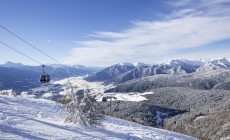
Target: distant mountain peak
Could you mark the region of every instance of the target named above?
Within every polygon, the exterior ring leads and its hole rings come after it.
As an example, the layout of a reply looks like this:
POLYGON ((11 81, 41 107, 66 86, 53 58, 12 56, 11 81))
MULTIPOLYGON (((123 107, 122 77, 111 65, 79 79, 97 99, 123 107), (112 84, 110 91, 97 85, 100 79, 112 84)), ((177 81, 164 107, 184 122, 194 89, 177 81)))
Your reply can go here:
POLYGON ((215 70, 221 68, 230 68, 230 63, 228 59, 224 58, 220 59, 205 60, 201 59, 197 60, 177 59, 172 59, 168 61, 162 63, 158 63, 150 65, 145 64, 141 62, 137 62, 133 64, 125 62, 123 63, 118 63, 107 68, 93 75, 89 75, 86 79, 86 80, 93 81, 102 81, 107 83, 112 82, 119 83, 134 79, 143 77, 156 75, 161 74, 166 74, 177 75, 196 72, 199 71, 204 71, 215 70))
POLYGON ((201 71, 214 70, 218 68, 218 66, 217 66, 212 63, 207 61, 206 63, 205 63, 200 67, 196 70, 197 72, 201 71))
POLYGON ((122 65, 120 66, 126 65, 133 66, 133 64, 132 63, 124 62, 120 62, 115 64, 116 65, 122 65))
POLYGON ((6 64, 2 64, 2 66, 7 67, 21 67, 26 66, 24 64, 13 62, 8 61, 6 62, 4 63, 6 64))
POLYGON ((140 62, 136 62, 132 64, 136 67, 149 66, 147 64, 140 62))
POLYGON ((182 62, 187 61, 186 59, 169 59, 171 60, 164 61, 158 64, 163 65, 167 65, 178 64, 182 62))
POLYGON ((199 65, 199 66, 203 64, 204 64, 204 60, 199 59, 201 60, 194 60, 180 59, 172 59, 161 63, 158 64, 161 65, 169 65, 173 66, 182 65, 184 62, 184 64, 187 63, 185 64, 195 65, 199 65))

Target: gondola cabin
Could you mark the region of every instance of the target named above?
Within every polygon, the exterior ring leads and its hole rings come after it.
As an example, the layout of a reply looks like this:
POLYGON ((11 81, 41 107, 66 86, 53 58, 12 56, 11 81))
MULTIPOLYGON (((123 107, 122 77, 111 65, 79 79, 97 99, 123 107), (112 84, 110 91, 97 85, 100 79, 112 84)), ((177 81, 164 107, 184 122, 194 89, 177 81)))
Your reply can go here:
POLYGON ((44 72, 44 69, 45 65, 42 65, 43 69, 43 73, 40 77, 40 82, 42 83, 46 83, 50 82, 50 76, 44 72))
POLYGON ((45 83, 50 82, 50 76, 46 74, 44 74, 40 76, 40 81, 41 83, 45 83))

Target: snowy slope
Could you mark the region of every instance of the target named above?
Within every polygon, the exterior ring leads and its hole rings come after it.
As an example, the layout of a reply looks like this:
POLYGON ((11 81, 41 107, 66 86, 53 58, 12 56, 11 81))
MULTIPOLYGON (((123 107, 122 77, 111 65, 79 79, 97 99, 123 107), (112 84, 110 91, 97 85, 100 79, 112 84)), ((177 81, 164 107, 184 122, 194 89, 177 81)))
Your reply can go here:
POLYGON ((48 139, 101 139, 134 139, 132 140, 145 139, 182 139, 192 140, 196 138, 194 138, 171 132, 167 131, 144 126, 134 123, 122 120, 109 117, 103 122, 104 128, 96 128, 88 127, 80 125, 63 123, 66 112, 60 112, 60 105, 52 101, 47 100, 43 99, 39 99, 16 97, 0 96, 0 139, 41 139, 39 140, 48 139))
MULTIPOLYGON (((143 101, 148 99, 142 95, 150 94, 154 94, 152 92, 140 93, 136 92, 124 93, 126 94, 120 93, 114 93, 116 92, 110 93, 104 93, 104 91, 114 86, 112 85, 103 85, 102 82, 89 82, 83 79, 85 78, 81 77, 70 77, 72 78, 68 78, 58 81, 54 82, 54 84, 59 84, 63 86, 63 91, 62 91, 58 94, 62 95, 66 95, 69 91, 68 87, 68 83, 71 83, 73 87, 79 87, 74 90, 83 90, 89 88, 87 89, 91 89, 91 91, 97 95, 96 98, 98 102, 102 101, 102 98, 106 96, 112 96, 118 98, 115 100, 124 101, 143 101)), ((48 95, 52 96, 52 93, 48 93, 45 95, 49 96, 48 95)))

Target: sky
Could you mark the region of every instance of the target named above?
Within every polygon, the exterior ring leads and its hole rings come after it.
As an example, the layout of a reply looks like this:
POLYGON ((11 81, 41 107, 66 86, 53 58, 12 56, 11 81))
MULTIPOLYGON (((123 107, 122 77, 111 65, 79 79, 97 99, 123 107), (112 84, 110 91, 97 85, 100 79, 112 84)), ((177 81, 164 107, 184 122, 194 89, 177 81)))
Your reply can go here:
MULTIPOLYGON (((139 62, 150 64, 161 62, 172 59, 193 59, 230 58, 230 0, 131 0, 19 0, 0 0, 0 25, 6 28, 41 50, 59 62, 71 65, 79 64, 89 66, 97 66, 106 67, 121 62, 128 62, 132 63, 139 62)), ((56 62, 34 49, 0 27, 0 41, 8 45, 39 62, 39 64, 4 45, 0 43, 0 64, 9 61, 31 65, 47 64, 56 63, 56 62)))

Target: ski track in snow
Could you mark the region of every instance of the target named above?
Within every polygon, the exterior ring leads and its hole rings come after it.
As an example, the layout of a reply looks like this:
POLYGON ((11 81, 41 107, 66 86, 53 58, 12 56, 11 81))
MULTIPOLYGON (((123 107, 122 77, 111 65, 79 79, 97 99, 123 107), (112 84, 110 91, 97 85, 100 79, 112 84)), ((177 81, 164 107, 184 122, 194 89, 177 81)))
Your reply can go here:
POLYGON ((123 120, 110 117, 106 117, 106 119, 103 123, 104 127, 100 127, 98 128, 80 125, 78 124, 64 123, 64 119, 68 112, 61 111, 61 105, 52 101, 44 99, 38 99, 18 97, 0 96, 0 140, 9 140, 34 139, 38 140, 51 139, 59 140, 68 139, 79 140, 77 139, 92 140, 109 140, 113 139, 118 140, 124 139, 135 140, 140 140, 144 139, 148 140, 161 139, 175 140, 180 139, 192 140, 196 138, 194 138, 171 132, 163 130, 140 125, 136 123, 130 122, 123 120))

